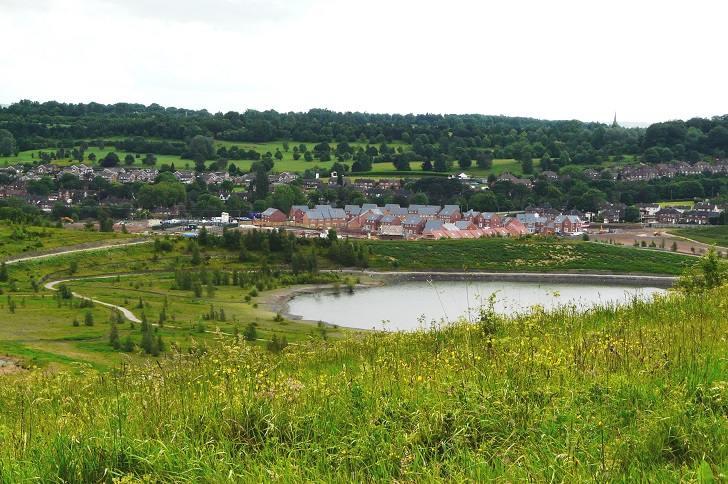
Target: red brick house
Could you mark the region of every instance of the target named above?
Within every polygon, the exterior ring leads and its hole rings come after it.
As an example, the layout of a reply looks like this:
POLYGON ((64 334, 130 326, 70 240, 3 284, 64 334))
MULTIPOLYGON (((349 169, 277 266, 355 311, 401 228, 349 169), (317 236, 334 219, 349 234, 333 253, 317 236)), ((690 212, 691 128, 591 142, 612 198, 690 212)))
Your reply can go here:
POLYGON ((267 208, 262 214, 261 221, 262 225, 271 225, 276 226, 285 224, 287 219, 284 213, 278 209, 272 208, 267 208))

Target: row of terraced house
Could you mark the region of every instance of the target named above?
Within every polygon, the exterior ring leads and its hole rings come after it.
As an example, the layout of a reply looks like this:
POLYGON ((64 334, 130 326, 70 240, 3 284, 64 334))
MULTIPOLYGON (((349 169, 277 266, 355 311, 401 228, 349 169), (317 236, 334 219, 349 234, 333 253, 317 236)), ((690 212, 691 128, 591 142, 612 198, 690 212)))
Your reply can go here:
POLYGON ((502 217, 495 213, 472 211, 462 212, 459 206, 449 204, 444 207, 432 205, 412 205, 403 208, 398 204, 388 204, 384 206, 373 204, 347 205, 343 208, 335 208, 329 205, 317 205, 311 209, 305 205, 294 205, 288 215, 275 208, 270 208, 263 212, 260 224, 266 226, 292 225, 310 229, 323 230, 330 228, 340 229, 347 234, 406 239, 425 238, 435 239, 446 238, 475 238, 493 236, 502 236, 506 237, 527 235, 528 231, 516 217, 502 217))

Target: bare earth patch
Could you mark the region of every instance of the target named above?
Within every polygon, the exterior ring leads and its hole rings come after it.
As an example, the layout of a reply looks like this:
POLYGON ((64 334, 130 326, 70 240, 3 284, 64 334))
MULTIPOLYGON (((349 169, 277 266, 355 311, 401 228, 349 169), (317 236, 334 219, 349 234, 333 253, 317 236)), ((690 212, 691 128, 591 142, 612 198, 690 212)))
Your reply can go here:
POLYGON ((27 370, 19 366, 19 360, 15 358, 11 357, 4 357, 0 359, 0 375, 9 374, 19 373, 27 370))

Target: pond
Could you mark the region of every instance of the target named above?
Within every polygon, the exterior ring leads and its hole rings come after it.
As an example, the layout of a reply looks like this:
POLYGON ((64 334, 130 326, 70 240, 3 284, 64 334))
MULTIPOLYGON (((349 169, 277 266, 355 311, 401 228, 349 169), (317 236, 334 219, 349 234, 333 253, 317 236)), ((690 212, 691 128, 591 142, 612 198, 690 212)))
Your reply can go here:
POLYGON ((665 293, 664 289, 653 287, 621 286, 592 284, 483 281, 418 281, 414 282, 400 282, 381 286, 354 290, 353 294, 343 291, 337 294, 330 290, 296 296, 288 302, 288 313, 306 320, 324 322, 351 328, 393 331, 408 331, 430 326, 432 322, 453 322, 462 316, 475 315, 480 307, 489 305, 489 297, 494 296, 494 310, 502 314, 511 315, 527 312, 535 305, 543 306, 547 310, 560 305, 574 305, 580 310, 585 310, 597 305, 624 303, 635 298, 649 298, 656 293, 665 293))

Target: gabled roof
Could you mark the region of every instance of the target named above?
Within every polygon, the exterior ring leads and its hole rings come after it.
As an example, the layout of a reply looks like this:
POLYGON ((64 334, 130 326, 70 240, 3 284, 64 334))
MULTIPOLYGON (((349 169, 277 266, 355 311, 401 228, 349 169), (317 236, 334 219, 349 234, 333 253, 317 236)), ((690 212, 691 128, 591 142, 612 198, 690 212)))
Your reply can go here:
POLYGON ((427 220, 424 230, 425 231, 441 230, 443 228, 443 224, 441 220, 427 220))
POLYGON ((419 216, 415 215, 409 215, 403 222, 403 224, 408 225, 418 225, 422 223, 425 219, 419 216))
POLYGON ((275 208, 269 208, 262 212, 262 216, 268 216, 272 215, 277 212, 279 212, 281 211, 275 208))
POLYGON ((455 205, 446 205, 441 211, 440 209, 439 215, 446 216, 450 216, 457 212, 461 211, 460 210, 459 206, 455 205))

